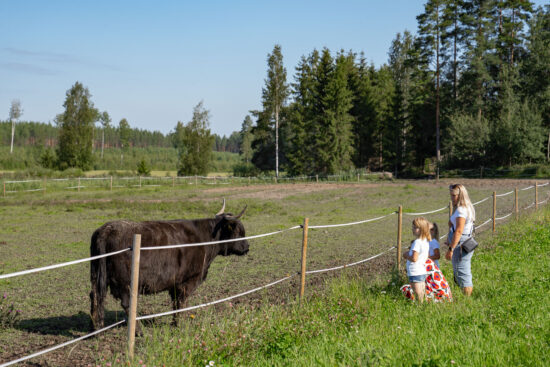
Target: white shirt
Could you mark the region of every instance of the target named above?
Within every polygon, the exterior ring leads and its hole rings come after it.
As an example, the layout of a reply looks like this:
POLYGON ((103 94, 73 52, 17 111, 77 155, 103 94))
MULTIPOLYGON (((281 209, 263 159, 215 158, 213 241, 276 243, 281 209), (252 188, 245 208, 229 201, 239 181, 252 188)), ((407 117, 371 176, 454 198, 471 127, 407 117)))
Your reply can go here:
MULTIPOLYGON (((437 239, 432 239, 429 243, 429 255, 430 257, 434 255, 434 250, 436 249, 440 249, 440 245, 437 239)), ((433 260, 437 265, 439 268, 439 264, 438 260, 433 260)))
POLYGON ((453 231, 456 231, 456 222, 458 217, 465 218, 465 224, 463 232, 464 235, 470 235, 472 232, 473 225, 473 221, 469 215, 468 214, 467 208, 462 206, 459 206, 454 212, 451 217, 450 220, 453 225, 453 231))
POLYGON ((426 274, 425 263, 428 257, 429 251, 429 242, 425 239, 416 239, 412 244, 409 252, 409 256, 412 256, 414 251, 418 252, 418 257, 416 262, 412 262, 408 259, 406 265, 408 275, 411 276, 423 275, 426 274))

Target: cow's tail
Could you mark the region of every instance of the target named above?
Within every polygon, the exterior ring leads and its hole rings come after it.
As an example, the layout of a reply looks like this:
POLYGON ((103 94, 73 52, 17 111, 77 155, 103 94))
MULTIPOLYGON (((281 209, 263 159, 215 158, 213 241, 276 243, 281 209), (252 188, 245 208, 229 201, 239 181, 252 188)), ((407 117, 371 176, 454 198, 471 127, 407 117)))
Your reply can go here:
MULTIPOLYGON (((106 259, 104 256, 103 258, 91 261, 91 269, 90 276, 92 289, 90 293, 92 330, 102 329, 104 325, 104 303, 107 291, 107 282, 106 259)), ((104 236, 101 236, 100 230, 96 230, 92 236, 90 250, 91 257, 106 254, 106 244, 104 236)))

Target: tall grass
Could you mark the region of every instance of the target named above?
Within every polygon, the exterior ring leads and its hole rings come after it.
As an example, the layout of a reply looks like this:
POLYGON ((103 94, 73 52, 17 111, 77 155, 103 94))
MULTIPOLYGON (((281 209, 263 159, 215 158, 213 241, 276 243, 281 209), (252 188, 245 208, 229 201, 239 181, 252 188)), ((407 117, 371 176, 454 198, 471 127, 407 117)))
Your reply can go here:
MULTIPOLYGON (((156 325, 139 346, 135 363, 160 366, 205 365, 212 360, 216 366, 505 366, 547 366, 550 362, 550 293, 547 288, 550 246, 550 209, 545 210, 500 230, 498 236, 483 238, 473 260, 474 296, 465 298, 454 286, 454 303, 417 305, 408 301, 398 291, 405 278, 386 274, 373 281, 348 274, 327 282, 325 291, 311 296, 300 306, 294 299, 281 299, 281 304, 258 307, 225 305, 216 311, 208 310, 197 316, 188 313, 178 328, 156 325)), ((443 273, 451 280, 452 270, 448 262, 442 260, 443 273)))

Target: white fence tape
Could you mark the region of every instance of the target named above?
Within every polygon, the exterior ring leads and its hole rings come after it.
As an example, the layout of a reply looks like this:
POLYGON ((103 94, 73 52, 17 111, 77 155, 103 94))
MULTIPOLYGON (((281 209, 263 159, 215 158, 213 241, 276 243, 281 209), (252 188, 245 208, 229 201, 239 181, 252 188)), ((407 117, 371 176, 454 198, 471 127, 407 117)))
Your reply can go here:
POLYGON ((520 190, 522 191, 528 190, 534 188, 534 186, 531 186, 527 187, 520 190))
POLYGON ((69 341, 55 346, 15 360, 0 365, 0 367, 5 367, 36 357, 58 349, 77 342, 88 338, 110 329, 123 323, 127 320, 123 320, 116 323, 78 338, 69 341))
POLYGON ((368 258, 352 263, 344 265, 334 267, 325 269, 306 271, 306 274, 310 274, 326 272, 330 271, 337 270, 353 266, 369 261, 373 259, 381 256, 396 248, 395 246, 383 252, 368 258))
POLYGON ((143 316, 137 317, 136 320, 142 320, 169 315, 182 312, 191 310, 205 307, 216 304, 221 303, 249 294, 256 292, 260 290, 265 289, 287 280, 291 278, 296 275, 290 275, 286 277, 273 282, 263 286, 255 288, 251 290, 232 296, 218 300, 210 302, 205 303, 200 305, 192 306, 185 308, 161 313, 143 316))
POLYGON ((313 229, 330 228, 348 226, 360 224, 370 222, 376 221, 390 216, 396 214, 396 212, 393 212, 387 215, 375 218, 354 222, 339 224, 330 225, 326 225, 308 226, 309 229, 313 229))
POLYGON ((541 187, 546 186, 550 184, 550 182, 546 182, 548 183, 538 185, 537 183, 538 188, 539 187, 541 187))
POLYGON ((130 251, 130 248, 125 249, 96 256, 77 260, 58 264, 48 266, 39 268, 31 269, 14 273, 0 275, 0 279, 4 279, 22 275, 30 274, 33 273, 48 270, 62 267, 76 264, 88 261, 90 261, 105 257, 112 256, 128 251, 130 251))
POLYGON ((445 207, 435 210, 426 212, 418 213, 403 213, 403 215, 416 216, 421 215, 430 214, 438 212, 445 210, 449 208, 449 206, 445 206, 445 207))
POLYGON ((510 192, 502 194, 497 194, 496 197, 501 197, 509 195, 513 193, 514 193, 514 191, 510 191, 510 192))

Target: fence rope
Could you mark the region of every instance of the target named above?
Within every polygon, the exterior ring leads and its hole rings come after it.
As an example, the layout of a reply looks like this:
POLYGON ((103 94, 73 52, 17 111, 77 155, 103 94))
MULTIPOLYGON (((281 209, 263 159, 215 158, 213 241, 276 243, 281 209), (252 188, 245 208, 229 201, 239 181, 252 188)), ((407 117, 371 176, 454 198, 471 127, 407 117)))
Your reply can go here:
POLYGON ((550 184, 550 182, 546 182, 548 183, 538 185, 537 183, 538 188, 539 187, 541 187, 546 186, 550 184))
POLYGON ((292 230, 297 229, 302 227, 298 225, 293 227, 282 230, 269 233, 261 234, 252 236, 230 239, 226 240, 203 242, 199 243, 183 244, 170 245, 164 246, 146 247, 142 247, 140 251, 151 250, 160 250, 167 249, 188 247, 205 246, 215 244, 234 242, 264 237, 270 236, 292 230))
POLYGON ((397 248, 394 246, 383 252, 368 258, 352 263, 344 265, 334 267, 325 269, 306 271, 305 274, 310 274, 326 272, 330 271, 337 270, 353 266, 369 261, 373 259, 381 256, 397 248))
POLYGON ((130 248, 117 251, 95 256, 63 263, 61 263, 44 267, 32 269, 27 270, 13 273, 0 275, 0 279, 4 279, 13 277, 23 275, 29 274, 42 271, 49 270, 62 267, 76 264, 88 261, 99 259, 104 257, 113 256, 131 250, 130 248))
POLYGON ((379 217, 360 221, 347 223, 340 224, 326 225, 308 226, 309 229, 331 228, 338 227, 349 226, 359 224, 376 221, 390 216, 396 214, 396 212, 392 212, 392 213, 379 217))
POLYGON ((115 327, 127 321, 122 319, 121 321, 86 335, 55 346, 35 353, 0 365, 0 367, 6 367, 26 360, 48 353, 55 350, 88 338, 115 327))
POLYGON ((501 220, 506 218, 512 215, 514 213, 512 212, 502 217, 495 218, 495 220, 501 220))
POLYGON ((513 189, 512 191, 511 191, 507 193, 501 194, 497 194, 496 197, 501 197, 509 195, 515 192, 513 189))
POLYGON ((295 276, 296 275, 290 275, 283 278, 263 286, 228 297, 221 299, 194 306, 192 306, 181 309, 155 314, 137 317, 136 316, 136 320, 142 320, 154 318, 173 314, 187 311, 195 309, 201 308, 231 300, 242 296, 256 292, 260 290, 265 289, 287 280, 295 276))
POLYGON ((475 228, 479 228, 491 222, 492 220, 492 218, 490 218, 483 223, 481 225, 475 226, 475 228))
POLYGON ((448 206, 445 206, 445 207, 435 210, 426 212, 418 213, 405 213, 404 211, 403 215, 415 216, 420 215, 430 214, 434 213, 448 209, 448 206))
POLYGON ((477 202, 472 204, 474 206, 484 202, 485 201, 491 198, 493 196, 489 196, 477 202))
POLYGON ((519 190, 524 191, 534 188, 533 184, 532 186, 529 186, 525 188, 519 190))

